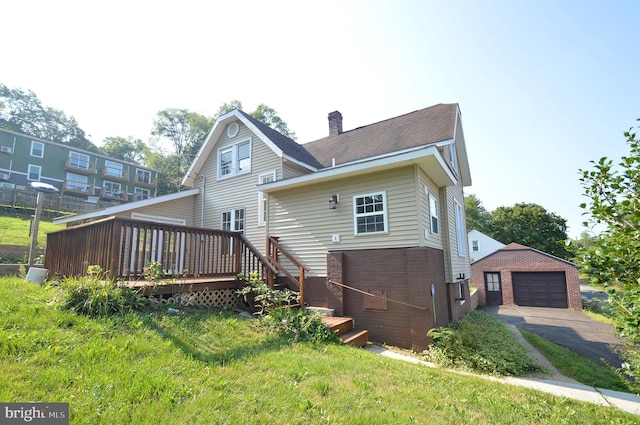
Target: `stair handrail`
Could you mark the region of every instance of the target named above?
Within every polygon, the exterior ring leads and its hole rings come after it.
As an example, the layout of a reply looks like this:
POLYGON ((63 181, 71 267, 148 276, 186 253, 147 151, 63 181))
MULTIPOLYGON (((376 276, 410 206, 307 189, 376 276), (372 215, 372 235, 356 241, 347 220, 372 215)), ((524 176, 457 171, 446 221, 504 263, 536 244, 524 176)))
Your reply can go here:
POLYGON ((305 306, 304 290, 305 280, 305 272, 311 270, 296 258, 285 248, 280 244, 277 237, 273 236, 269 236, 267 239, 267 258, 278 270, 280 272, 286 275, 292 282, 298 286, 300 297, 300 305, 305 306), (297 279, 287 270, 281 265, 277 258, 280 251, 286 258, 298 268, 299 274, 299 278, 297 279))
POLYGON ((272 288, 273 282, 278 273, 278 269, 271 264, 268 258, 263 255, 243 234, 238 234, 240 239, 242 243, 260 262, 270 273, 267 273, 267 276, 263 276, 263 278, 266 278, 267 282, 272 288))

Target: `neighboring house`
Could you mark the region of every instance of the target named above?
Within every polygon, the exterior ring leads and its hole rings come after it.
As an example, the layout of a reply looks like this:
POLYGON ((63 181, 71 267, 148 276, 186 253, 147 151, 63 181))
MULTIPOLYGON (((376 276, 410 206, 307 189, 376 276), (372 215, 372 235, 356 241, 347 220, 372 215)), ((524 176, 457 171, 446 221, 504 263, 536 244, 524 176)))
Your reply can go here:
POLYGON ((473 229, 468 234, 468 242, 470 249, 470 261, 472 262, 477 261, 492 253, 505 246, 506 245, 492 238, 477 230, 473 229))
POLYGON ((0 129, 0 188, 12 189, 26 188, 31 182, 38 181, 48 183, 58 188, 61 194, 83 198, 89 202, 97 202, 98 199, 116 204, 147 199, 156 196, 158 172, 136 164, 110 158, 102 155, 4 129, 0 129))
MULTIPOLYGON (((466 235, 463 188, 472 184, 458 104, 439 104, 431 107, 348 131, 342 131, 342 115, 337 111, 329 114, 329 137, 300 145, 240 110, 234 110, 218 118, 183 180, 183 184, 197 191, 181 199, 182 211, 166 209, 161 203, 146 206, 146 214, 158 220, 184 218, 195 226, 240 232, 259 250, 266 255, 267 237, 277 237, 280 245, 305 266, 305 300, 309 305, 331 308, 338 314, 353 317, 360 328, 368 329, 371 339, 417 350, 427 349, 427 331, 461 317, 470 307, 468 281, 470 275, 469 254, 466 235)), ((92 218, 86 214, 56 221, 60 223, 97 218, 97 211, 92 218)), ((137 213, 135 203, 121 214, 137 213)))
POLYGON ((582 305, 578 267, 570 262, 532 248, 514 243, 512 243, 475 262, 471 266, 471 284, 478 288, 479 304, 496 305, 513 305, 526 306, 581 309, 582 305))

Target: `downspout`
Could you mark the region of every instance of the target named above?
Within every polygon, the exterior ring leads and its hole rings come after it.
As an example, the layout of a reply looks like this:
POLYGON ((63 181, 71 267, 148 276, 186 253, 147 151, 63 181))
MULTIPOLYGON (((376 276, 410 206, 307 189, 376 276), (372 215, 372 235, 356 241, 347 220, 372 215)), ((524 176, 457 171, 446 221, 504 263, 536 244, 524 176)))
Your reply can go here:
POLYGON ((206 176, 202 174, 201 178, 202 182, 201 201, 201 223, 200 227, 204 229, 204 207, 206 180, 206 176))

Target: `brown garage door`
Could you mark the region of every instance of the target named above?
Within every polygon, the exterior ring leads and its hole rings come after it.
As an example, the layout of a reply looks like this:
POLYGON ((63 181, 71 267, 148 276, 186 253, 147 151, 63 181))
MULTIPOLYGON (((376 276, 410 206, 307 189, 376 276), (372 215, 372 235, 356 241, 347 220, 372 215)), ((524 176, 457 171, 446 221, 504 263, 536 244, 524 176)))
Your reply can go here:
POLYGON ((514 299, 515 304, 521 306, 564 308, 568 308, 565 272, 512 272, 512 279, 514 299))

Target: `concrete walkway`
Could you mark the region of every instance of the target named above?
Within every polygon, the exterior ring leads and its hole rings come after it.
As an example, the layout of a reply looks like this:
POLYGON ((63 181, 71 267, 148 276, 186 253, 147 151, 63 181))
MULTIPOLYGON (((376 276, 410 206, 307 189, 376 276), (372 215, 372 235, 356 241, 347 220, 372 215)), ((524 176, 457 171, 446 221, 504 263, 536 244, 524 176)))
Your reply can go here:
MULTIPOLYGON (((604 389, 591 387, 577 382, 560 374, 541 353, 527 342, 515 327, 511 327, 519 341, 529 352, 533 360, 551 371, 550 379, 534 378, 496 377, 484 375, 478 375, 452 370, 451 372, 480 377, 485 379, 529 388, 559 396, 609 407, 613 407, 633 414, 640 415, 640 397, 636 395, 604 389)), ((363 349, 390 358, 437 368, 438 366, 429 362, 375 345, 370 344, 363 349)))

